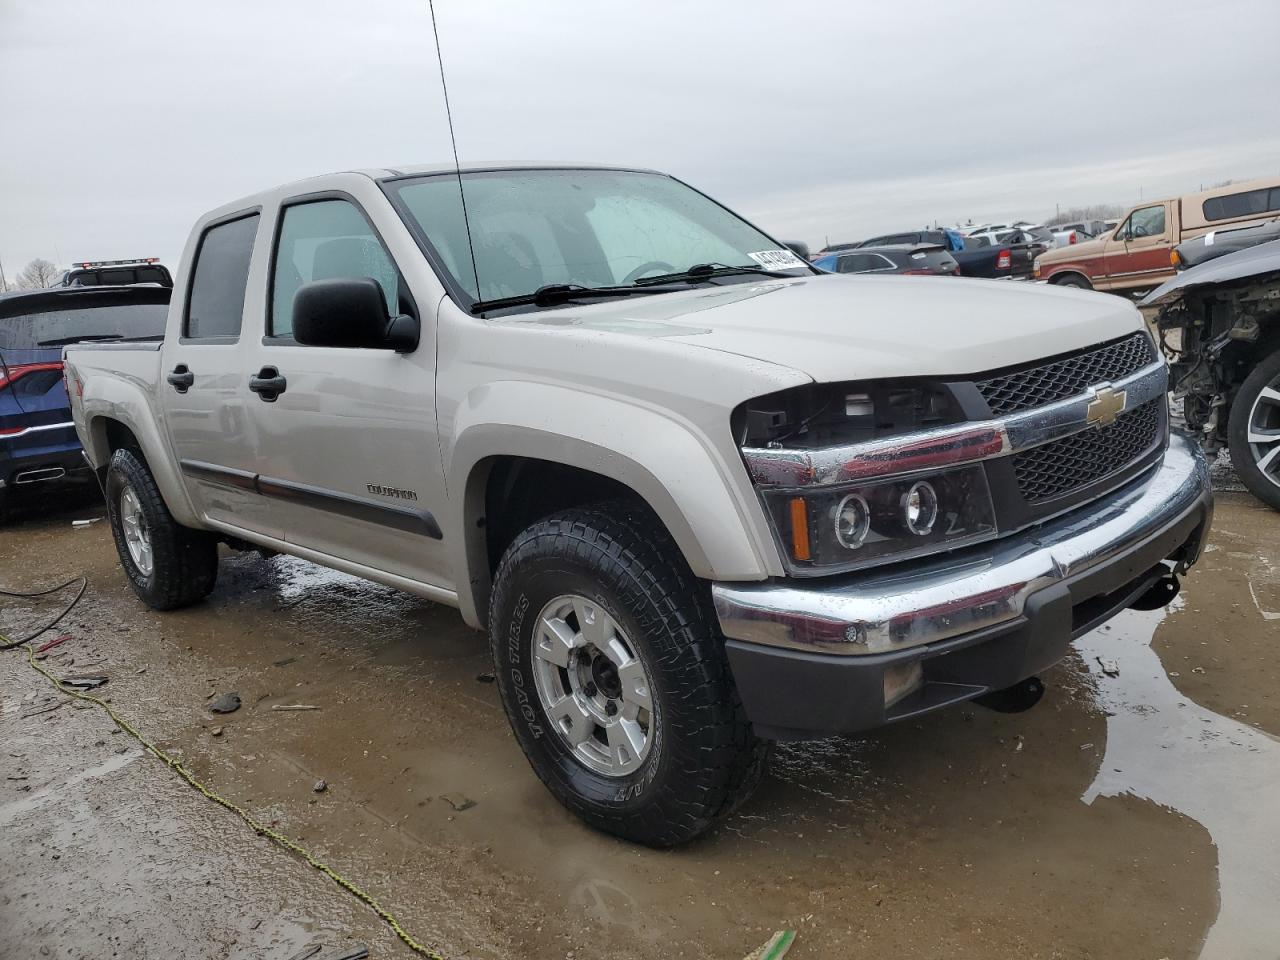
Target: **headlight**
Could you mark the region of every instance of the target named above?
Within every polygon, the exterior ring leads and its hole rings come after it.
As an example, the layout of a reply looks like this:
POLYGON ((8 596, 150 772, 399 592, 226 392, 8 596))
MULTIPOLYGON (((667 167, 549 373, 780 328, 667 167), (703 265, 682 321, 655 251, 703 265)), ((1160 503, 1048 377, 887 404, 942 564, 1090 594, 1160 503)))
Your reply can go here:
POLYGON ((924 381, 893 382, 866 381, 807 385, 748 401, 736 410, 731 422, 751 477, 766 509, 791 574, 814 575, 857 569, 957 547, 996 536, 995 514, 984 468, 968 462, 1003 450, 1003 435, 978 427, 959 444, 950 439, 942 448, 928 443, 929 431, 969 422, 963 402, 950 384, 924 381), (899 437, 910 439, 890 474, 876 450, 899 437), (823 462, 823 450, 848 450, 852 460, 823 462))
POLYGON ((912 485, 903 499, 902 508, 904 523, 910 532, 919 536, 925 536, 932 532, 938 516, 938 497, 932 485, 926 481, 918 481, 912 485))
POLYGON ((835 524, 836 538, 840 545, 850 550, 855 550, 861 547, 870 529, 870 508, 865 499, 857 492, 843 497, 836 508, 834 520, 835 524))
POLYGON ((989 538, 996 533, 994 509, 984 470, 981 466, 964 466, 926 474, 857 485, 798 491, 762 491, 763 499, 793 569, 825 573, 854 569, 954 548, 989 538))

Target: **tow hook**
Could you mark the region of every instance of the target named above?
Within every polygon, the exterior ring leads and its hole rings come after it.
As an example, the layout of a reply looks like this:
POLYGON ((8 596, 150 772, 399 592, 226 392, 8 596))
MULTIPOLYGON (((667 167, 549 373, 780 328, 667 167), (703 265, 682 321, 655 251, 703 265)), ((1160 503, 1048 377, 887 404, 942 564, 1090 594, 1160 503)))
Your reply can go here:
POLYGON ((1017 713, 1029 710, 1037 704, 1044 695, 1045 687, 1042 681, 1037 677, 1030 677, 1010 687, 992 691, 974 699, 974 703, 997 712, 1006 713, 1017 713))
POLYGON ((1155 582, 1148 590, 1137 598, 1130 604, 1130 608, 1141 611, 1151 611, 1165 607, 1177 596, 1180 590, 1180 581, 1174 574, 1168 574, 1155 582))

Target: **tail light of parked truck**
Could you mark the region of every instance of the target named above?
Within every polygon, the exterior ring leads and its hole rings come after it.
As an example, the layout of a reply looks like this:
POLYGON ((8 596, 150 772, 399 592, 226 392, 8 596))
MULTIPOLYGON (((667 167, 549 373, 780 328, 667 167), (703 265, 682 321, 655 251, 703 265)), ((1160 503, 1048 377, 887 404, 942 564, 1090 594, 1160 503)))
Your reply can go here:
POLYGON ((998 255, 995 266, 997 270, 1007 270, 1011 269, 1012 256, 1010 250, 1001 250, 998 255))

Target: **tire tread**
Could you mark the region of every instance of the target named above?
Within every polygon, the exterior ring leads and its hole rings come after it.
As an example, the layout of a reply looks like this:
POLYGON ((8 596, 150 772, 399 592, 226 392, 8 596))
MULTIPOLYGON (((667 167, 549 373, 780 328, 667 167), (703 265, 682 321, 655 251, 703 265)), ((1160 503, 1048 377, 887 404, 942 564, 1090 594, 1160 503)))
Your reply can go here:
MULTIPOLYGON (((678 673, 681 682, 675 694, 688 715, 697 716, 698 742, 681 744, 679 782, 695 787, 688 790, 658 789, 659 795, 642 810, 611 810, 581 797, 553 770, 545 770, 530 756, 536 773, 559 800, 593 826, 654 847, 674 846, 697 836, 731 813, 749 795, 763 773, 769 745, 754 736, 731 677, 708 593, 689 569, 669 533, 644 506, 626 501, 614 501, 563 512, 536 522, 516 537, 499 562, 490 607, 490 634, 499 637, 498 625, 521 563, 533 555, 561 554, 599 569, 598 558, 605 557, 612 582, 604 584, 624 598, 631 597, 659 611, 660 622, 652 626, 680 639, 679 662, 665 665, 678 673)), ((514 727, 519 721, 504 697, 504 705, 514 727)))
POLYGON ((211 533, 182 526, 173 518, 149 469, 134 451, 122 447, 112 455, 107 474, 107 502, 112 531, 123 567, 136 594, 153 609, 163 611, 181 608, 198 602, 211 592, 216 582, 218 564, 216 539, 211 533), (153 571, 150 579, 142 577, 130 558, 119 522, 115 489, 124 482, 132 486, 147 517, 153 555, 153 571))

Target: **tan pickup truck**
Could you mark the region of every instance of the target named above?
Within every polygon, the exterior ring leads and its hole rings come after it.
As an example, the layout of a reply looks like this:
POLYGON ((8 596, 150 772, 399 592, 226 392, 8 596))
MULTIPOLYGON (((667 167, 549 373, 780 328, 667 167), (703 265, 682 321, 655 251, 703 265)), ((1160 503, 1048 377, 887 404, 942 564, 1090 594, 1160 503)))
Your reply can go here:
POLYGON ((762 775, 766 743, 858 732, 992 694, 1030 706, 1044 687, 1029 680, 1067 655, 1072 640, 1130 606, 1164 606, 1199 555, 1213 508, 1206 461, 1192 438, 1168 431, 1166 366, 1135 307, 1110 296, 980 280, 821 274, 769 236, 681 181, 652 171, 580 167, 443 166, 333 174, 269 190, 216 209, 196 222, 180 264, 163 341, 72 345, 64 348, 75 426, 103 488, 124 574, 143 602, 160 611, 203 601, 218 578, 219 544, 288 553, 458 608, 467 624, 488 630, 498 693, 532 769, 560 801, 596 828, 658 847, 688 840, 730 813, 762 775))
POLYGON ((1270 178, 1229 185, 1176 198, 1140 204, 1129 210, 1114 231, 1091 241, 1050 250, 1034 262, 1034 278, 1060 285, 1123 292, 1149 289, 1175 275, 1173 249, 1181 242, 1229 226, 1236 227, 1280 212, 1280 178, 1270 178))

